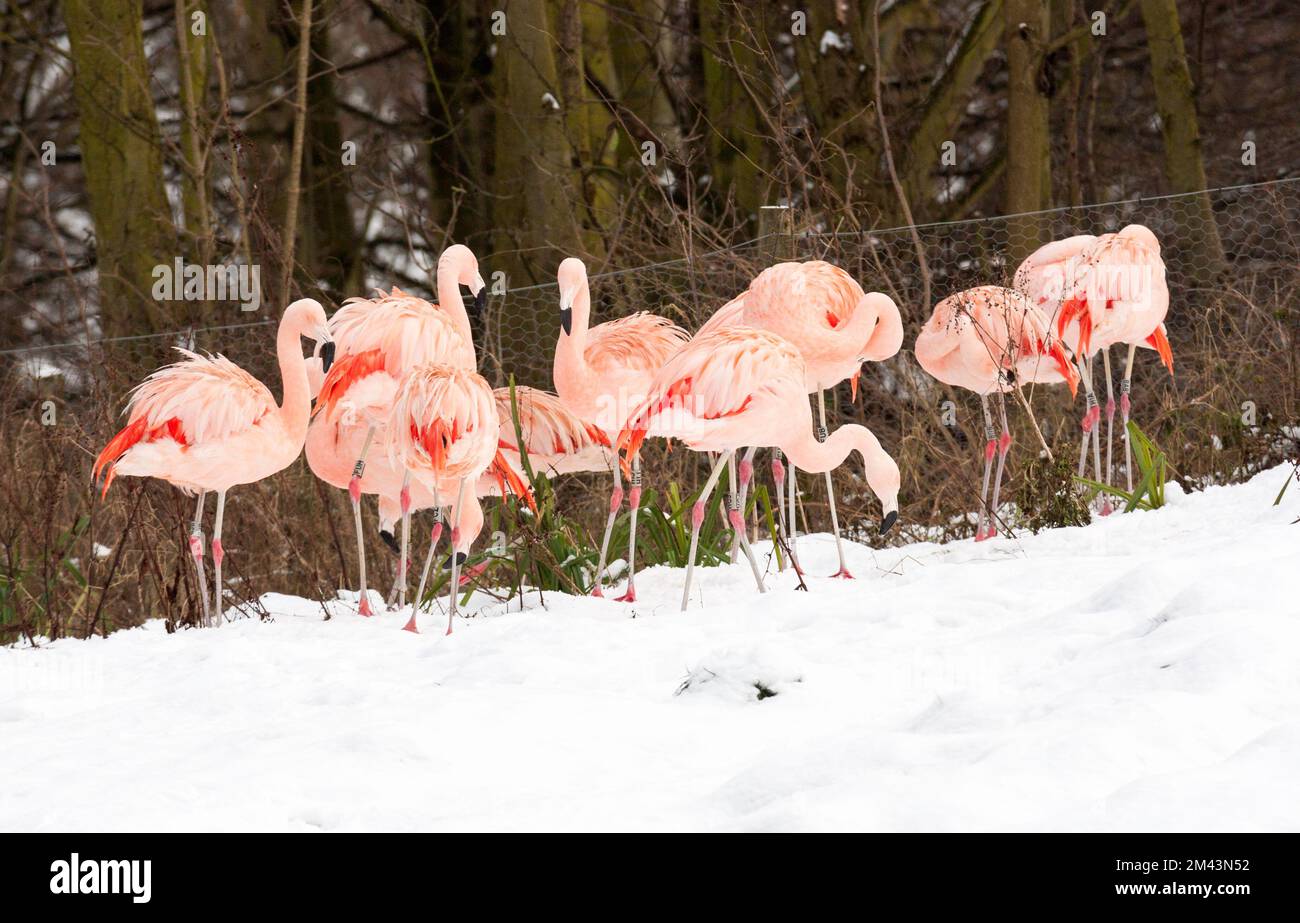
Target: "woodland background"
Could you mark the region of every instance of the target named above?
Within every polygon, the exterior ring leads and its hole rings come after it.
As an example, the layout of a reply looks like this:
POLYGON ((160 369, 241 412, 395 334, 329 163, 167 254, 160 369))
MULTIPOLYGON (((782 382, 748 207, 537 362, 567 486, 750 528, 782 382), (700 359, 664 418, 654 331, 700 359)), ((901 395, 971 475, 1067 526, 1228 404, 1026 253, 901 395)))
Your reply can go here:
MULTIPOLYGON (((909 328, 903 355, 867 372, 858 403, 841 394, 831 413, 870 424, 904 469, 905 537, 967 536, 978 486, 976 405, 921 378, 907 350, 934 301, 968 284, 1008 281, 1017 261, 1043 239, 1144 221, 1160 234, 1169 259, 1176 380, 1143 367, 1134 386, 1138 411, 1187 490, 1295 456, 1297 382, 1295 293, 1300 252, 1300 131, 1293 90, 1300 85, 1300 18, 1290 3, 1222 0, 847 0, 797 3, 714 0, 257 0, 0 0, 0 451, 0 640, 111 630, 155 614, 186 625, 197 607, 182 543, 187 504, 166 485, 120 485, 102 504, 89 483, 90 459, 113 431, 129 387, 179 344, 224 352, 276 387, 269 326, 289 299, 311 294, 332 309, 347 297, 394 285, 429 296, 437 254, 451 241, 470 245, 493 289, 487 312, 474 320, 485 375, 545 386, 557 326, 554 268, 568 254, 588 261, 598 316, 657 309, 694 326, 772 259, 826 257, 898 300, 909 328), (263 305, 153 299, 153 267, 174 261, 259 266, 263 305)), ((302 462, 276 479, 232 493, 225 533, 238 593, 251 600, 267 588, 326 596, 352 571, 346 498, 314 481, 302 462)), ((599 519, 604 483, 578 479, 557 488, 579 546, 599 519)), ((1074 441, 1080 409, 1058 393, 1033 398, 1048 440, 1059 449, 1074 441)), ((845 522, 868 525, 876 507, 848 468, 838 474, 845 522)), ((649 478, 690 489, 698 476, 694 460, 675 450, 649 478)), ((811 529, 825 525, 824 496, 810 479, 802 515, 811 529)), ((392 567, 378 546, 373 567, 392 567)))

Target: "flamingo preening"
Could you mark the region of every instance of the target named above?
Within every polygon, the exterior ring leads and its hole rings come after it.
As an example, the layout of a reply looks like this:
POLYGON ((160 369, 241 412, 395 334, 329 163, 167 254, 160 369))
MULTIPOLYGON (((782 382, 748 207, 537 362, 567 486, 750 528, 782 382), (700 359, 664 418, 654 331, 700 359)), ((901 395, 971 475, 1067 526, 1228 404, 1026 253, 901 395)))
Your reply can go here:
POLYGON ((328 371, 334 350, 322 305, 309 298, 290 303, 280 321, 276 341, 283 396, 278 406, 268 387, 221 355, 202 356, 181 348, 186 358, 156 371, 135 389, 127 406, 128 424, 108 442, 95 461, 91 478, 104 474, 104 495, 117 475, 159 478, 198 498, 188 544, 197 570, 206 623, 219 625, 222 620, 222 529, 226 494, 232 487, 257 482, 289 466, 302 451, 307 432, 312 390, 300 339, 307 336, 323 346, 320 366, 328 371), (212 540, 215 611, 209 610, 204 569, 203 504, 207 492, 218 493, 212 540))
MULTIPOLYGON (((439 257, 437 280, 438 305, 394 288, 371 299, 351 298, 330 318, 331 330, 337 346, 336 362, 322 383, 306 445, 309 466, 319 478, 350 493, 359 556, 358 613, 367 616, 374 614, 368 596, 360 497, 370 493, 410 510, 411 495, 402 491, 405 473, 395 470, 388 462, 386 421, 400 380, 409 370, 427 363, 444 363, 472 370, 477 366, 468 317, 460 291, 461 284, 472 290, 477 306, 486 294, 475 256, 465 246, 452 245, 439 257)), ((404 559, 398 568, 404 596, 404 559)))
MULTIPOLYGON (((799 351, 804 363, 804 379, 807 392, 818 394, 817 439, 827 439, 825 391, 848 379, 855 399, 858 381, 864 361, 883 361, 897 354, 903 339, 901 315, 895 303, 883 293, 867 293, 845 270, 824 261, 778 263, 762 271, 750 284, 746 291, 722 307, 708 320, 697 335, 704 336, 726 327, 744 326, 766 330, 785 339, 799 351)), ((827 469, 825 477, 839 562, 837 577, 851 578, 845 558, 831 476, 827 469)), ((796 479, 793 470, 789 477, 790 511, 787 517, 783 500, 778 506, 793 549, 796 479)), ((784 470, 778 457, 772 464, 779 499, 783 493, 784 470)), ((741 466, 742 496, 752 469, 752 451, 747 453, 741 466)))
POLYGON ((975 392, 980 398, 985 427, 984 468, 975 540, 980 541, 996 536, 996 514, 1006 459, 1011 443, 1004 394, 1023 383, 1067 383, 1073 395, 1079 381, 1068 354, 1052 331, 1049 319, 1022 291, 994 286, 981 286, 951 295, 939 302, 918 336, 914 351, 921 367, 939 381, 975 392), (996 393, 1001 427, 1000 437, 994 423, 987 397, 996 393), (990 471, 995 453, 998 458, 991 505, 989 501, 990 471))
MULTIPOLYGON (((848 423, 820 441, 814 433, 807 393, 807 368, 798 350, 781 336, 752 327, 726 326, 697 337, 676 353, 654 377, 645 402, 630 415, 618 437, 617 446, 623 453, 622 465, 634 458, 644 437, 657 435, 679 439, 692 450, 720 453, 692 511, 692 534, 682 608, 687 606, 704 507, 725 465, 732 460, 738 447, 769 446, 780 448, 795 467, 817 474, 838 466, 855 449, 863 458, 867 483, 882 503, 882 535, 896 522, 900 470, 867 427, 848 423)), ((762 577, 747 538, 735 487, 728 500, 728 520, 751 566, 760 593, 764 588, 762 577)))
MULTIPOLYGON (((563 404, 582 421, 597 426, 608 438, 618 432, 630 409, 639 403, 648 392, 653 377, 689 339, 687 332, 661 316, 642 312, 590 327, 591 298, 585 265, 578 258, 567 258, 560 264, 557 275, 560 298, 561 330, 555 351, 553 375, 557 395, 563 404)), ((640 460, 634 451, 631 459, 629 501, 631 513, 628 559, 628 586, 620 601, 635 601, 635 548, 638 511, 642 486, 640 460)), ((592 595, 600 596, 611 532, 624 494, 618 465, 614 467, 614 482, 592 595)))
MULTIPOLYGON (((1080 235, 1044 245, 1023 261, 1015 276, 1015 286, 1026 293, 1051 319, 1059 336, 1076 353, 1089 403, 1081 423, 1082 437, 1078 474, 1084 473, 1088 443, 1091 438, 1096 482, 1110 484, 1112 476, 1113 421, 1116 408, 1112 379, 1110 346, 1128 344, 1127 362, 1119 387, 1128 489, 1132 490, 1131 451, 1127 431, 1130 414, 1131 375, 1137 347, 1154 348, 1172 375, 1173 358, 1163 322, 1169 308, 1169 294, 1159 240, 1143 225, 1128 225, 1118 232, 1099 236, 1080 235), (1101 409, 1093 387, 1093 356, 1102 353, 1106 388, 1107 444, 1104 469, 1101 460, 1099 425, 1101 409)), ((1103 498, 1102 514, 1110 513, 1109 498, 1103 498)))
MULTIPOLYGON (((474 371, 450 365, 425 364, 405 374, 398 388, 388 418, 390 464, 423 485, 435 498, 449 494, 456 497, 451 534, 452 549, 460 546, 461 510, 465 501, 467 482, 474 483, 488 470, 497 455, 500 425, 493 393, 486 381, 474 371)), ((447 634, 452 632, 462 555, 453 553, 447 634)), ((434 552, 436 537, 430 544, 407 630, 413 630, 434 552)), ((403 560, 409 543, 409 527, 403 527, 403 560)))

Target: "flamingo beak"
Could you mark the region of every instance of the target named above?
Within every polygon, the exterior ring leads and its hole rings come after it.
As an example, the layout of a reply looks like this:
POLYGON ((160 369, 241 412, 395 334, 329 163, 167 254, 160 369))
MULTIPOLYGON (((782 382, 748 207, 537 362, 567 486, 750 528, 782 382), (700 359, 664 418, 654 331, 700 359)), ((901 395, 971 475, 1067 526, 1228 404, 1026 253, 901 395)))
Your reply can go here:
MULTIPOLYGON (((461 551, 456 551, 454 554, 454 562, 456 566, 460 566, 464 565, 468 557, 468 553, 461 551)), ((453 556, 449 556, 443 563, 443 569, 449 571, 453 563, 453 556)))
POLYGON ((384 544, 394 553, 400 554, 400 547, 392 531, 385 529, 380 529, 379 535, 384 544))
POLYGON ((899 513, 895 510, 888 513, 884 518, 879 528, 879 534, 884 535, 888 533, 897 521, 899 513))
POLYGON ((486 285, 481 275, 477 275, 473 286, 471 286, 474 296, 474 311, 480 315, 485 308, 487 296, 486 285))
POLYGON ((334 360, 336 348, 334 342, 331 340, 320 344, 320 351, 322 367, 322 372, 327 374, 334 360))
POLYGON ((574 293, 570 290, 562 290, 560 293, 560 312, 561 326, 565 335, 571 335, 572 319, 572 305, 574 297, 574 293))

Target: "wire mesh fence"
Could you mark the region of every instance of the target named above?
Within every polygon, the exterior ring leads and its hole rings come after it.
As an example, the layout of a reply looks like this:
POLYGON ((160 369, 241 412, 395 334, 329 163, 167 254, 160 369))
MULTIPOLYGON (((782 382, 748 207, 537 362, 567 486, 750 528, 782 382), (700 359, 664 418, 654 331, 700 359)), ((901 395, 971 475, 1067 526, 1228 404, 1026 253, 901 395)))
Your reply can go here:
MULTIPOLYGON (((782 259, 824 259, 843 267, 867 289, 886 292, 898 303, 912 329, 924 319, 933 303, 953 292, 980 284, 1010 284, 1017 264, 1040 243, 1077 234, 1098 234, 1117 231, 1128 223, 1146 224, 1160 239, 1173 295, 1170 325, 1176 332, 1182 307, 1230 271, 1233 279, 1284 280, 1300 265, 1300 179, 1187 194, 1135 199, 1022 215, 972 219, 916 227, 931 276, 931 305, 922 304, 923 280, 911 227, 849 233, 775 232, 723 251, 591 276, 593 324, 644 309, 665 314, 689 329, 696 329, 712 311, 743 290, 764 266, 782 259)), ((502 385, 510 374, 521 384, 549 387, 554 346, 559 329, 558 290, 554 283, 510 290, 490 299, 479 342, 485 373, 502 385)))
MULTIPOLYGON (((739 246, 649 266, 591 275, 592 324, 644 309, 662 313, 693 330, 772 261, 823 258, 846 268, 867 289, 890 293, 903 313, 906 340, 898 357, 865 368, 857 403, 843 387, 828 404, 831 427, 850 420, 870 426, 904 473, 900 499, 903 538, 968 537, 979 495, 981 414, 974 395, 958 394, 923 375, 910 353, 915 334, 936 300, 977 284, 1009 284, 1019 259, 1039 241, 1145 223, 1161 240, 1171 295, 1168 324, 1179 371, 1173 380, 1150 367, 1135 375, 1135 414, 1168 452, 1173 474, 1188 490, 1213 480, 1238 477, 1295 455, 1300 385, 1296 330, 1300 314, 1300 180, 917 227, 931 276, 928 304, 911 227, 857 233, 774 232, 739 246)), ((184 529, 191 505, 167 485, 120 482, 102 503, 88 481, 92 457, 116 430, 127 394, 146 370, 174 359, 172 345, 225 353, 277 391, 278 371, 267 320, 136 338, 27 347, 0 355, 0 438, 7 477, 0 479, 0 578, 38 594, 67 581, 67 606, 81 625, 130 624, 150 612, 180 623, 194 610, 184 529), (113 585, 107 606, 79 588, 113 585)), ((356 566, 347 496, 316 481, 302 459, 274 478, 232 491, 227 511, 228 571, 235 596, 251 602, 270 589, 326 599, 356 566)), ((496 387, 510 381, 549 389, 560 315, 557 286, 548 283, 494 294, 475 323, 481 370, 496 387)), ((854 537, 869 538, 881 512, 852 461, 835 472, 840 522, 854 537)), ((1053 451, 1076 448, 1080 410, 1063 388, 1031 396, 1037 421, 1053 451)), ((609 486, 597 476, 575 476, 557 484, 565 512, 599 537, 609 486)), ((675 481, 685 495, 703 478, 699 458, 660 444, 646 454, 647 496, 675 481)), ((820 478, 803 477, 799 518, 804 532, 829 528, 828 506, 820 478)), ((1023 466, 1035 453, 1016 450, 1009 464, 1007 497, 1018 505, 1023 466)), ((376 541, 367 553, 374 574, 391 574, 394 563, 376 541)), ((1012 408, 1017 439, 1027 433, 1024 417, 1012 408)), ((0 642, 3 636, 5 602, 0 597, 0 642)))

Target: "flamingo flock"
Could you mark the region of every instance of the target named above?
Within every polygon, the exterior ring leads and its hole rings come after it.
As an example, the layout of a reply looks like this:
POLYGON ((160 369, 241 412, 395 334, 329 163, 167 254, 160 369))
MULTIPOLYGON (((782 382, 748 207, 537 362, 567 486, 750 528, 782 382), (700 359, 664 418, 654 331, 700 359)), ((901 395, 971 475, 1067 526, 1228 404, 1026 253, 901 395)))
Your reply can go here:
MULTIPOLYGON (((850 578, 830 473, 856 452, 865 484, 881 504, 881 535, 899 518, 900 469, 869 428, 852 423, 827 431, 825 392, 849 380, 853 401, 864 362, 884 362, 897 355, 905 338, 901 312, 888 295, 866 291, 844 270, 822 260, 773 264, 713 314, 694 336, 664 317, 642 312, 592 325, 590 283, 582 260, 567 258, 558 266, 559 322, 553 369, 554 393, 526 387, 494 390, 480 374, 463 286, 481 311, 487 289, 472 251, 454 244, 438 259, 436 303, 394 289, 347 301, 329 319, 318 301, 302 298, 285 309, 276 335, 282 394, 279 404, 265 385, 224 357, 182 351, 184 358, 151 374, 130 395, 126 425, 99 453, 91 473, 106 494, 116 475, 159 478, 198 498, 188 540, 208 625, 223 622, 222 527, 227 491, 283 471, 303 453, 314 476, 349 495, 358 549, 357 614, 366 618, 385 605, 406 608, 413 513, 433 511, 424 565, 405 630, 416 632, 429 574, 443 531, 449 531, 448 635, 454 630, 463 567, 484 523, 482 498, 513 496, 536 509, 527 473, 609 472, 614 482, 591 595, 602 596, 612 532, 626 492, 630 513, 626 589, 617 601, 636 601, 636 531, 642 489, 641 448, 646 439, 671 439, 710 457, 710 474, 694 501, 681 609, 689 607, 700 533, 711 495, 727 469, 730 488, 720 506, 732 534, 732 560, 745 556, 759 592, 766 592, 764 573, 749 541, 743 513, 757 449, 770 447, 778 515, 777 536, 798 572, 795 470, 825 475, 841 578, 850 578), (367 582, 362 496, 378 503, 380 537, 398 553, 397 581, 388 596, 373 599, 367 582), (209 492, 218 494, 211 543, 214 585, 210 607, 204 564, 203 502, 209 492), (303 354, 303 337, 315 342, 310 358, 303 354)), ((1114 475, 1111 346, 1128 346, 1118 406, 1127 428, 1134 358, 1138 347, 1153 348, 1172 373, 1173 362, 1164 324, 1170 300, 1159 243, 1147 228, 1133 224, 1112 235, 1074 237, 1044 245, 1020 264, 1011 287, 983 285, 943 297, 919 332, 913 349, 920 367, 940 382, 978 394, 984 426, 984 470, 976 519, 975 541, 993 539, 1011 437, 1005 396, 1031 383, 1083 386, 1086 398, 1078 470, 1083 475, 1091 446, 1094 480, 1108 485, 1114 475), (1105 376, 1107 433, 1103 466, 1095 378, 1098 352, 1105 376)), ((1132 483, 1126 434, 1126 475, 1132 483)))

